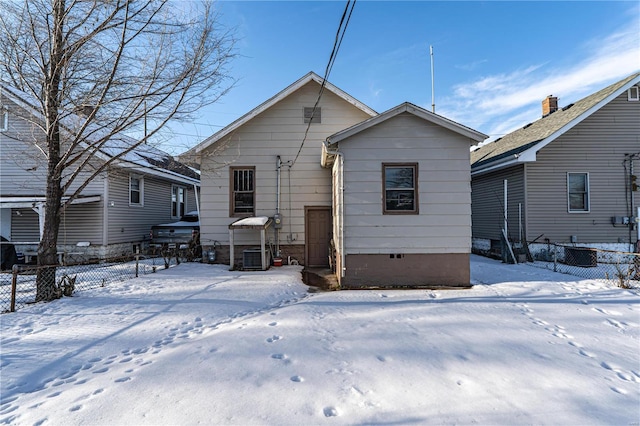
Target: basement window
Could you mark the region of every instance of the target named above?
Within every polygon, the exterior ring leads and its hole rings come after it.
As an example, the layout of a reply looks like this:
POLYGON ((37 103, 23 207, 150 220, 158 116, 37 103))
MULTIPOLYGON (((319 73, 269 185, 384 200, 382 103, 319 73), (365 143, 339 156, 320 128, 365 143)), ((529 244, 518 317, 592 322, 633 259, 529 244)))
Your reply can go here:
POLYGON ((418 163, 383 163, 383 214, 418 214, 418 163))
POLYGON ((304 107, 303 115, 304 117, 304 123, 321 123, 321 107, 317 107, 316 106, 315 111, 313 107, 304 107))
POLYGON ((632 86, 632 87, 628 89, 628 101, 640 101, 640 87, 636 86, 632 86))
POLYGON ((568 204, 568 209, 569 213, 587 213, 590 211, 589 182, 589 173, 567 173, 568 204))

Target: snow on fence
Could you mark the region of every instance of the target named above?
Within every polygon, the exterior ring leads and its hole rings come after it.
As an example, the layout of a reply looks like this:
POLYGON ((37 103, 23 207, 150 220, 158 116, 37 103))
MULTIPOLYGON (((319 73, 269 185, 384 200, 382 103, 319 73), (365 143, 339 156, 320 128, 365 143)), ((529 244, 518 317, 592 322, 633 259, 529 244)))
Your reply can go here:
POLYGON ((559 244, 549 243, 547 249, 536 252, 533 256, 534 262, 528 264, 530 265, 580 277, 607 282, 622 288, 640 288, 640 253, 635 253, 559 244))
POLYGON ((176 257, 148 256, 137 255, 133 260, 131 256, 124 258, 116 258, 102 261, 98 263, 88 264, 44 266, 22 265, 14 265, 12 271, 0 273, 0 313, 12 312, 36 301, 36 277, 39 269, 45 269, 54 274, 56 286, 62 295, 70 295, 74 292, 94 289, 106 286, 110 283, 124 280, 155 272, 159 269, 167 268, 180 262, 176 257))

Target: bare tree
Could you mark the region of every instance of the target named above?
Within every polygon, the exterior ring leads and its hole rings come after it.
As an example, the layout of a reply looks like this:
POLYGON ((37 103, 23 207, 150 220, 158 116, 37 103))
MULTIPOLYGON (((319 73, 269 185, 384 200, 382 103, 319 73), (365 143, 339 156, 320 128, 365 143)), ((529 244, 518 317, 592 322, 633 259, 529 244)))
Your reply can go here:
MULTIPOLYGON (((47 161, 46 199, 44 229, 38 250, 38 264, 42 266, 56 264, 58 232, 62 213, 77 198, 88 183, 120 158, 152 138, 172 120, 189 120, 200 107, 218 100, 234 84, 226 68, 235 55, 233 32, 221 27, 212 3, 174 2, 162 0, 36 0, 0 0, 0 76, 5 82, 29 95, 36 104, 33 122, 45 135, 39 147, 47 161), (121 134, 142 134, 143 122, 146 128, 143 137, 124 143, 121 134), (107 160, 95 162, 104 151, 110 154, 107 160)), ((54 274, 45 271, 38 278, 36 301, 56 298, 54 274)))

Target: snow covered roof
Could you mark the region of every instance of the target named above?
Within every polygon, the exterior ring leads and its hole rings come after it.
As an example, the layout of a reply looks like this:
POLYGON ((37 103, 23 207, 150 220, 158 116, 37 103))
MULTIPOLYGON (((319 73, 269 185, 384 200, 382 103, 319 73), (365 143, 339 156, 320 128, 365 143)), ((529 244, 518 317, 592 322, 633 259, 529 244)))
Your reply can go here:
MULTIPOLYGON (((118 156, 116 164, 122 167, 157 175, 167 178, 193 184, 199 184, 199 171, 178 161, 168 153, 148 144, 141 144, 131 149, 139 141, 122 133, 117 133, 109 138, 107 142, 101 146, 96 155, 104 160, 118 156)), ((40 110, 35 106, 39 103, 31 96, 0 81, 0 93, 20 107, 36 117, 41 117, 40 110)), ((85 119, 79 115, 69 113, 62 121, 63 128, 67 131, 76 127, 85 119)), ((88 141, 98 140, 108 134, 109 130, 96 125, 87 127, 88 141)))
POLYGON ((258 216, 256 217, 249 217, 238 220, 229 225, 229 228, 246 228, 263 227, 267 227, 270 223, 270 218, 265 216, 258 216))

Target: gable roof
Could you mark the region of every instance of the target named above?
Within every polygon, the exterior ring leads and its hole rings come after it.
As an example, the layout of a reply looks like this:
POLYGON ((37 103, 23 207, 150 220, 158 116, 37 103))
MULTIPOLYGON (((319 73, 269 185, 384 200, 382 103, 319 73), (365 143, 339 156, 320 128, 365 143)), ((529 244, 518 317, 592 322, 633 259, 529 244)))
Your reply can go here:
POLYGON ((334 144, 353 135, 370 128, 398 115, 406 112, 450 130, 470 139, 470 143, 477 143, 482 141, 489 136, 467 127, 408 102, 405 102, 382 113, 329 136, 326 140, 328 145, 334 144))
MULTIPOLYGON (((121 167, 151 174, 191 184, 198 183, 200 179, 199 174, 196 170, 178 161, 168 153, 148 144, 140 144, 130 151, 122 154, 129 149, 139 141, 120 132, 112 136, 95 154, 104 160, 119 156, 115 164, 121 167)), ((32 114, 37 117, 41 115, 35 106, 36 102, 27 94, 0 82, 0 92, 10 100, 28 113, 32 114)), ((83 119, 77 115, 71 114, 64 118, 61 124, 68 132, 75 122, 83 119)), ((105 130, 97 128, 90 131, 98 138, 103 134, 105 130)))
MULTIPOLYGON (((271 98, 256 107, 241 117, 209 137, 199 144, 187 151, 196 154, 201 152, 225 137, 255 117, 312 81, 322 85, 324 79, 313 72, 310 72, 271 98)), ((377 115, 377 112, 329 82, 325 80, 325 89, 333 93, 347 102, 371 116, 377 115)))
POLYGON ((537 152, 541 149, 607 104, 634 85, 640 83, 640 72, 637 72, 603 89, 538 120, 481 147, 471 152, 472 173, 477 173, 507 166, 518 163, 535 161, 537 152))

